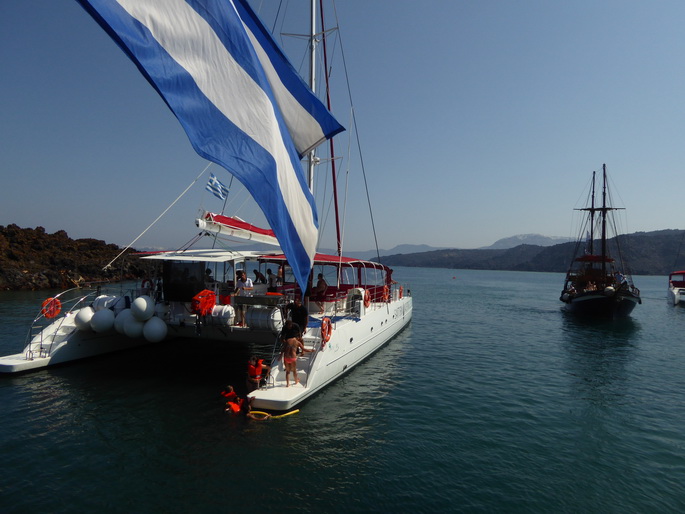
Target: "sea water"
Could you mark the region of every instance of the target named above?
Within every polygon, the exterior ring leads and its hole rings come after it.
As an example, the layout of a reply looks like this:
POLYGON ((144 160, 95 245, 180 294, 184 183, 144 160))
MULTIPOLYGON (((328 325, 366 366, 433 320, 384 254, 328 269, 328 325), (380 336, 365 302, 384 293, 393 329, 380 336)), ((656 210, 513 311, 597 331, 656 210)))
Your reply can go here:
MULTIPOLYGON (((557 274, 398 268, 393 278, 410 285, 415 316, 410 326, 372 357, 300 407, 300 413, 260 423, 227 416, 219 393, 227 383, 242 385, 247 358, 252 351, 266 356, 272 349, 235 347, 204 341, 175 341, 20 376, 0 376, 1 423, 0 512, 162 512, 169 513, 242 512, 258 510, 340 512, 681 512, 685 510, 685 310, 666 303, 666 277, 634 277, 644 299, 628 320, 582 322, 562 312, 559 297, 564 275, 557 274)), ((0 293, 1 354, 20 352, 28 325, 48 292, 31 293, 0 293)))

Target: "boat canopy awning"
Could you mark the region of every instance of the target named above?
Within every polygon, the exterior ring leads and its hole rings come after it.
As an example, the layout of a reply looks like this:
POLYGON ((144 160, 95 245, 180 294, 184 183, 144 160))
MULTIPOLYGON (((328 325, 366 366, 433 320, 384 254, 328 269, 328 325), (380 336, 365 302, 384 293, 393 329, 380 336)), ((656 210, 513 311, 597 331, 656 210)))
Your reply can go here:
POLYGON ((591 262, 589 263, 598 262, 608 262, 606 263, 614 262, 613 258, 607 256, 597 255, 584 255, 579 257, 574 260, 580 262, 591 262))
MULTIPOLYGON (((250 260, 283 264, 288 263, 285 255, 281 253, 268 254, 262 251, 234 251, 222 249, 193 249, 191 250, 181 250, 146 252, 140 252, 135 254, 143 259, 150 260, 182 261, 191 262, 225 262, 250 260)), ((357 268, 364 268, 384 270, 390 272, 390 268, 380 263, 347 257, 319 253, 315 255, 314 265, 327 265, 334 266, 339 265, 357 268)))
POLYGON ((256 260, 264 256, 264 252, 248 251, 241 252, 219 249, 196 249, 192 250, 184 250, 137 253, 143 259, 156 260, 197 262, 201 261, 208 262, 224 262, 250 260, 256 260))
MULTIPOLYGON (((390 272, 390 268, 380 263, 347 257, 334 255, 317 253, 314 258, 313 265, 327 265, 334 266, 339 265, 360 268, 368 268, 384 270, 390 272)), ((260 260, 277 263, 286 262, 286 257, 282 254, 277 255, 265 255, 260 258, 260 260)))

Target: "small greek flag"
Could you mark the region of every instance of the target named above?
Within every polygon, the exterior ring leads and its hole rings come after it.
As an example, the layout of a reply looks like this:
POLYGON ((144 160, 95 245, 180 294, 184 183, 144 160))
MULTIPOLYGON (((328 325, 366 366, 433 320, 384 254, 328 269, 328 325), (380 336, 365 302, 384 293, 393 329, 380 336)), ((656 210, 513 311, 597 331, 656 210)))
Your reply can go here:
POLYGON ((212 172, 205 189, 213 194, 221 200, 226 200, 229 190, 212 172))

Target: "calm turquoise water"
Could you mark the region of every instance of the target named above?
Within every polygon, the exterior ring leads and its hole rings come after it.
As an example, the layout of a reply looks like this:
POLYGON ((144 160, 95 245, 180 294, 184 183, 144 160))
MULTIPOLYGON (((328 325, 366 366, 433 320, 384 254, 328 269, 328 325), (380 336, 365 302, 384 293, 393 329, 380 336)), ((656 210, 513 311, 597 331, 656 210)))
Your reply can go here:
MULTIPOLYGON (((551 274, 398 268, 394 278, 411 283, 415 306, 413 323, 391 343, 348 375, 302 406, 300 414, 266 422, 247 422, 224 415, 218 393, 226 383, 239 383, 249 348, 225 348, 217 344, 190 342, 150 347, 52 370, 15 377, 0 377, 0 404, 4 407, 0 433, 0 512, 243 512, 263 507, 285 511, 356 512, 681 512, 685 510, 685 310, 666 303, 666 277, 634 277, 645 298, 629 321, 580 323, 561 312, 558 297, 564 276, 551 274)), ((45 293, 0 293, 1 353, 16 353, 22 346, 26 328, 45 293)))

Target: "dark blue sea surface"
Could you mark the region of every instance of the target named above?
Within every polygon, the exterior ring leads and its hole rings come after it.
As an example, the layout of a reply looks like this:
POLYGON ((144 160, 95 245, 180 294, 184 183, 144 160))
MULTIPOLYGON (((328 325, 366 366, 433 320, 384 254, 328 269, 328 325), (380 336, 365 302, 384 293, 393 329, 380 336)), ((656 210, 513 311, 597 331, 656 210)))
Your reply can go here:
MULTIPOLYGON (((628 320, 581 322, 563 313, 558 299, 564 276, 559 274, 397 268, 394 278, 411 284, 415 317, 407 329, 359 367, 300 407, 300 413, 266 422, 251 422, 225 415, 219 393, 227 383, 242 384, 246 357, 253 351, 268 353, 266 348, 228 347, 219 343, 176 341, 19 376, 0 376, 1 424, 0 511, 4 513, 119 512, 212 513, 263 510, 337 512, 685 512, 685 309, 671 307, 666 300, 666 277, 634 277, 644 300, 628 320)), ((46 293, 5 293, 0 293, 1 354, 19 352, 29 324, 46 293)))

